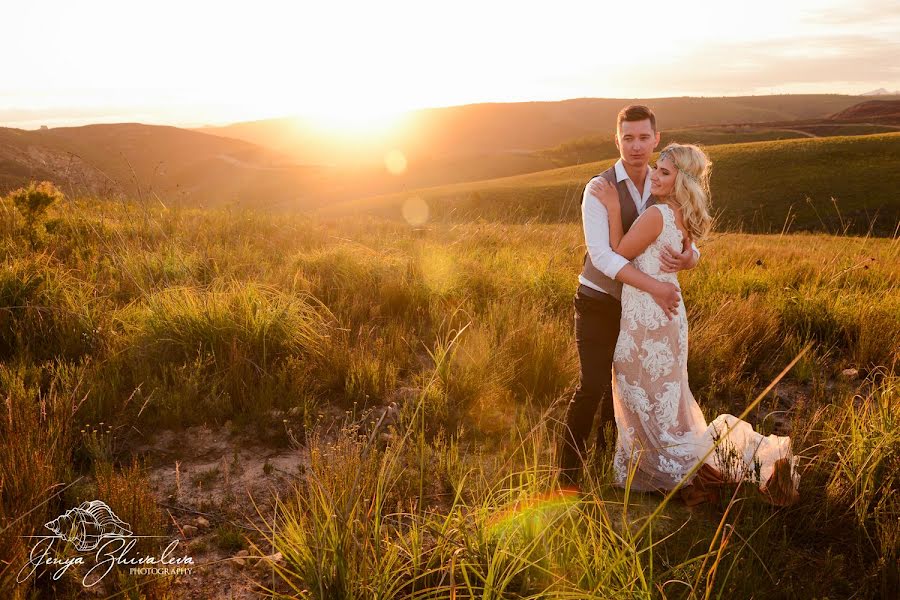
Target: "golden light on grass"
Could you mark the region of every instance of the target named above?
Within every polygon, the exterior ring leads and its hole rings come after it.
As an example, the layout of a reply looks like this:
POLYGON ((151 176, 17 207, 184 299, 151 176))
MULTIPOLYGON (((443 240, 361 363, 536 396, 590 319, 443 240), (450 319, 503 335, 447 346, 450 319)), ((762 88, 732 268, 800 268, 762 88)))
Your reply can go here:
POLYGON ((514 395, 507 389, 495 382, 486 381, 482 392, 475 398, 466 414, 467 418, 480 430, 488 434, 498 435, 509 431, 515 427, 516 406, 514 395))
POLYGON ((407 168, 407 160, 403 152, 395 149, 388 152, 384 158, 384 162, 387 169, 392 175, 399 175, 405 172, 407 168))
POLYGON ((448 292, 451 287, 455 269, 451 255, 441 248, 434 247, 425 250, 419 260, 424 281, 432 291, 441 294, 448 292))
MULTIPOLYGON (((0 361, 5 416, 0 421, 0 480, 17 482, 12 494, 0 494, 0 546, 9 565, 26 565, 31 536, 51 517, 47 491, 60 481, 97 472, 98 497, 131 504, 133 514, 118 513, 142 534, 155 534, 159 506, 140 472, 117 466, 113 477, 111 421, 145 419, 149 428, 245 416, 248 424, 271 421, 274 407, 298 406, 297 425, 312 421, 300 483, 284 505, 286 519, 258 535, 287 561, 270 575, 297 595, 334 583, 348 596, 398 597, 411 583, 432 597, 521 596, 524 584, 532 597, 601 598, 671 594, 782 597, 839 596, 852 584, 867 598, 892 585, 897 543, 896 455, 900 382, 890 368, 897 363, 900 331, 895 239, 808 234, 756 235, 722 232, 704 247, 700 268, 684 274, 691 319, 691 382, 711 405, 739 408, 811 339, 816 345, 791 370, 792 380, 767 399, 767 410, 787 409, 810 475, 809 498, 787 512, 750 509, 752 498, 736 497, 728 506, 747 506, 740 516, 714 505, 709 520, 654 494, 628 495, 609 486, 610 461, 588 470, 584 495, 554 486, 559 409, 576 377, 570 297, 584 235, 578 222, 506 223, 500 220, 435 223, 428 236, 417 235, 407 222, 356 217, 337 221, 263 212, 251 219, 211 209, 175 222, 154 209, 100 199, 59 211, 68 228, 42 231, 36 248, 23 235, 24 222, 0 219, 0 238, 14 253, 0 277, 7 306, 51 307, 38 313, 6 310, 9 335, 0 339, 9 360, 0 361), (369 438, 355 413, 341 426, 325 397, 345 405, 369 395, 412 403, 416 418, 399 420, 396 435, 369 438), (767 563, 780 569, 808 553, 808 539, 834 540, 826 549, 844 567, 831 578, 791 568, 775 579, 761 560, 742 560, 765 549, 767 563), (846 365, 884 365, 865 379, 858 373, 830 393, 822 382, 846 365), (193 247, 215 243, 218 276, 196 267, 193 247), (105 332, 121 323, 120 337, 86 347, 82 322, 105 332), (112 225, 77 245, 67 233, 95 224, 99 218, 112 225), (30 383, 36 372, 48 379, 45 416, 33 409, 45 399, 30 383), (145 404, 128 401, 133 381, 146 381, 145 404), (108 270, 92 257, 109 250, 123 269, 108 270), (157 232, 171 223, 174 245, 159 249, 157 232), (159 281, 156 268, 173 257, 170 284, 159 281), (83 474, 63 468, 77 452, 83 474), (165 405, 149 401, 152 391, 168 396, 165 405), (98 397, 79 405, 84 388, 98 397), (360 344, 350 339, 352 331, 365 332, 360 344), (324 570, 335 555, 348 558, 324 570), (447 572, 442 556, 455 561, 447 572), (422 360, 420 342, 432 360, 422 360)), ((184 464, 161 463, 166 482, 190 497, 184 464)), ((234 501, 239 481, 228 456, 220 457, 224 492, 234 501)), ((448 196, 428 196, 429 209, 444 210, 448 196)))
POLYGON ((529 528, 533 531, 539 531, 559 522, 559 513, 577 505, 580 499, 577 493, 565 490, 559 491, 554 490, 523 497, 489 517, 486 521, 486 530, 493 535, 505 535, 514 534, 524 528, 529 528))
POLYGON ((410 225, 419 226, 427 222, 430 211, 428 205, 425 200, 418 196, 414 196, 405 200, 401 209, 403 217, 410 225))

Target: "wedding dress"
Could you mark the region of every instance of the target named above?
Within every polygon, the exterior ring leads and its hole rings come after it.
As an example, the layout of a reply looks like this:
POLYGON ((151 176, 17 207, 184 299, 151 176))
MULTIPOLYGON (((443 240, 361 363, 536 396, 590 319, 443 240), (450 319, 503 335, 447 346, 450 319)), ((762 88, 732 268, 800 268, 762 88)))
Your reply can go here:
MULTIPOLYGON (((679 303, 676 316, 670 320, 649 294, 625 284, 621 297, 621 327, 614 355, 613 403, 618 434, 614 459, 615 485, 624 488, 630 468, 635 470, 631 484, 633 490, 670 490, 690 474, 686 489, 704 489, 704 484, 747 481, 757 484, 765 497, 775 504, 790 504, 798 498, 797 457, 792 457, 790 437, 758 434, 750 424, 730 414, 721 414, 708 424, 688 386, 688 329, 684 302, 679 303), (713 452, 707 453, 719 437, 725 438, 713 452), (703 463, 694 474, 689 473, 701 460, 703 463)), ((677 227, 673 208, 661 203, 646 208, 660 210, 663 218, 662 232, 634 262, 636 268, 657 279, 678 285, 677 274, 660 271, 660 253, 667 244, 675 248, 682 248, 683 232, 677 227)))

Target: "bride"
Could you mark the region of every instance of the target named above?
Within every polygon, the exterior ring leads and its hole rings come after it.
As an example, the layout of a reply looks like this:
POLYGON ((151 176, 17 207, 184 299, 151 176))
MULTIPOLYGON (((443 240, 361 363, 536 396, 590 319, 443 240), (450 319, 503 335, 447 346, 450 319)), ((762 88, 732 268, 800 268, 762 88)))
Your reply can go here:
MULTIPOLYGON (((631 476, 630 489, 669 491, 685 479, 681 494, 689 506, 706 500, 714 487, 725 482, 751 481, 758 485, 761 492, 772 504, 787 505, 798 500, 797 458, 792 456, 789 436, 760 435, 747 423, 730 414, 719 415, 708 425, 689 388, 687 367, 688 345, 687 320, 684 304, 680 302, 676 315, 670 320, 649 294, 626 284, 622 291, 620 332, 614 354, 613 403, 618 434, 614 462, 615 484, 622 488, 631 476)), ((710 231, 711 219, 707 208, 710 161, 698 146, 672 143, 662 150, 651 178, 652 203, 624 235, 616 188, 600 177, 591 181, 591 193, 604 204, 609 214, 610 244, 613 250, 650 276, 678 285, 677 274, 660 270, 660 253, 666 245, 683 249, 703 238, 710 231)))

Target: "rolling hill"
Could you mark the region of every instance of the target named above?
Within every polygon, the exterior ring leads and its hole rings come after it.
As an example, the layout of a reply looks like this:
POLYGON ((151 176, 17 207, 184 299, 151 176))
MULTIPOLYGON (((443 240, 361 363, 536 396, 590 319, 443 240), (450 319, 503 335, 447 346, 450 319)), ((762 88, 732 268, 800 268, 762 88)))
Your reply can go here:
POLYGON ((849 121, 867 121, 900 125, 900 100, 870 100, 852 106, 837 113, 831 117, 832 120, 849 121))
MULTIPOLYGON (((707 149, 714 165, 712 179, 713 209, 718 218, 717 229, 753 232, 777 232, 786 227, 792 231, 801 230, 867 232, 871 223, 874 234, 892 235, 900 222, 900 173, 896 167, 900 153, 900 132, 853 137, 809 138, 712 146, 707 149)), ((584 185, 589 178, 610 166, 615 160, 609 160, 490 180, 427 188, 344 203, 324 209, 322 214, 333 215, 362 211, 392 218, 403 218, 403 206, 412 201, 427 205, 430 219, 460 221, 481 219, 506 222, 576 222, 580 219, 579 202, 584 185)))
MULTIPOLYGON (((672 141, 705 145, 714 145, 811 137, 822 137, 864 135, 900 131, 900 100, 876 100, 861 102, 821 119, 804 119, 783 121, 730 123, 721 125, 662 130, 661 147, 672 141)), ((619 156, 611 133, 597 136, 590 136, 570 141, 533 154, 555 161, 556 166, 568 166, 619 156)))
POLYGON ((307 183, 315 181, 317 169, 294 164, 283 155, 241 140, 199 133, 176 127, 124 123, 55 128, 33 131, 0 127, 0 194, 32 180, 52 180, 69 194, 135 198, 152 197, 168 202, 182 200, 194 204, 212 203, 218 204, 250 197, 267 197, 273 189, 279 191, 279 197, 299 198, 307 183))

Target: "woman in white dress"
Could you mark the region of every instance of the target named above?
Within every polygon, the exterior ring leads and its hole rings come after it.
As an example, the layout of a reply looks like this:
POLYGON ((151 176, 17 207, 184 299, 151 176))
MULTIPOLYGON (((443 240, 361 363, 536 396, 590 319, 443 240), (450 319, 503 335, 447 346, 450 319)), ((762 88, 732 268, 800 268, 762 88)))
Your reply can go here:
MULTIPOLYGON (((688 329, 684 304, 680 303, 676 316, 670 320, 649 294, 626 284, 622 289, 620 331, 614 355, 613 401, 618 434, 614 461, 615 485, 624 487, 632 469, 631 490, 669 491, 687 477, 681 495, 689 505, 704 501, 715 486, 725 482, 754 481, 768 500, 781 506, 798 500, 797 458, 792 456, 790 437, 758 434, 750 424, 725 413, 707 423, 688 386, 688 329), (710 454, 714 441, 723 436, 727 438, 710 454), (693 474, 691 470, 703 461, 693 474)), ((624 235, 617 190, 600 177, 591 183, 593 195, 606 206, 609 215, 610 247, 648 275, 678 285, 677 274, 660 271, 660 253, 666 245, 681 249, 701 240, 709 232, 711 221, 708 210, 710 161, 699 147, 692 145, 669 144, 661 153, 651 177, 651 190, 654 200, 624 235)))

